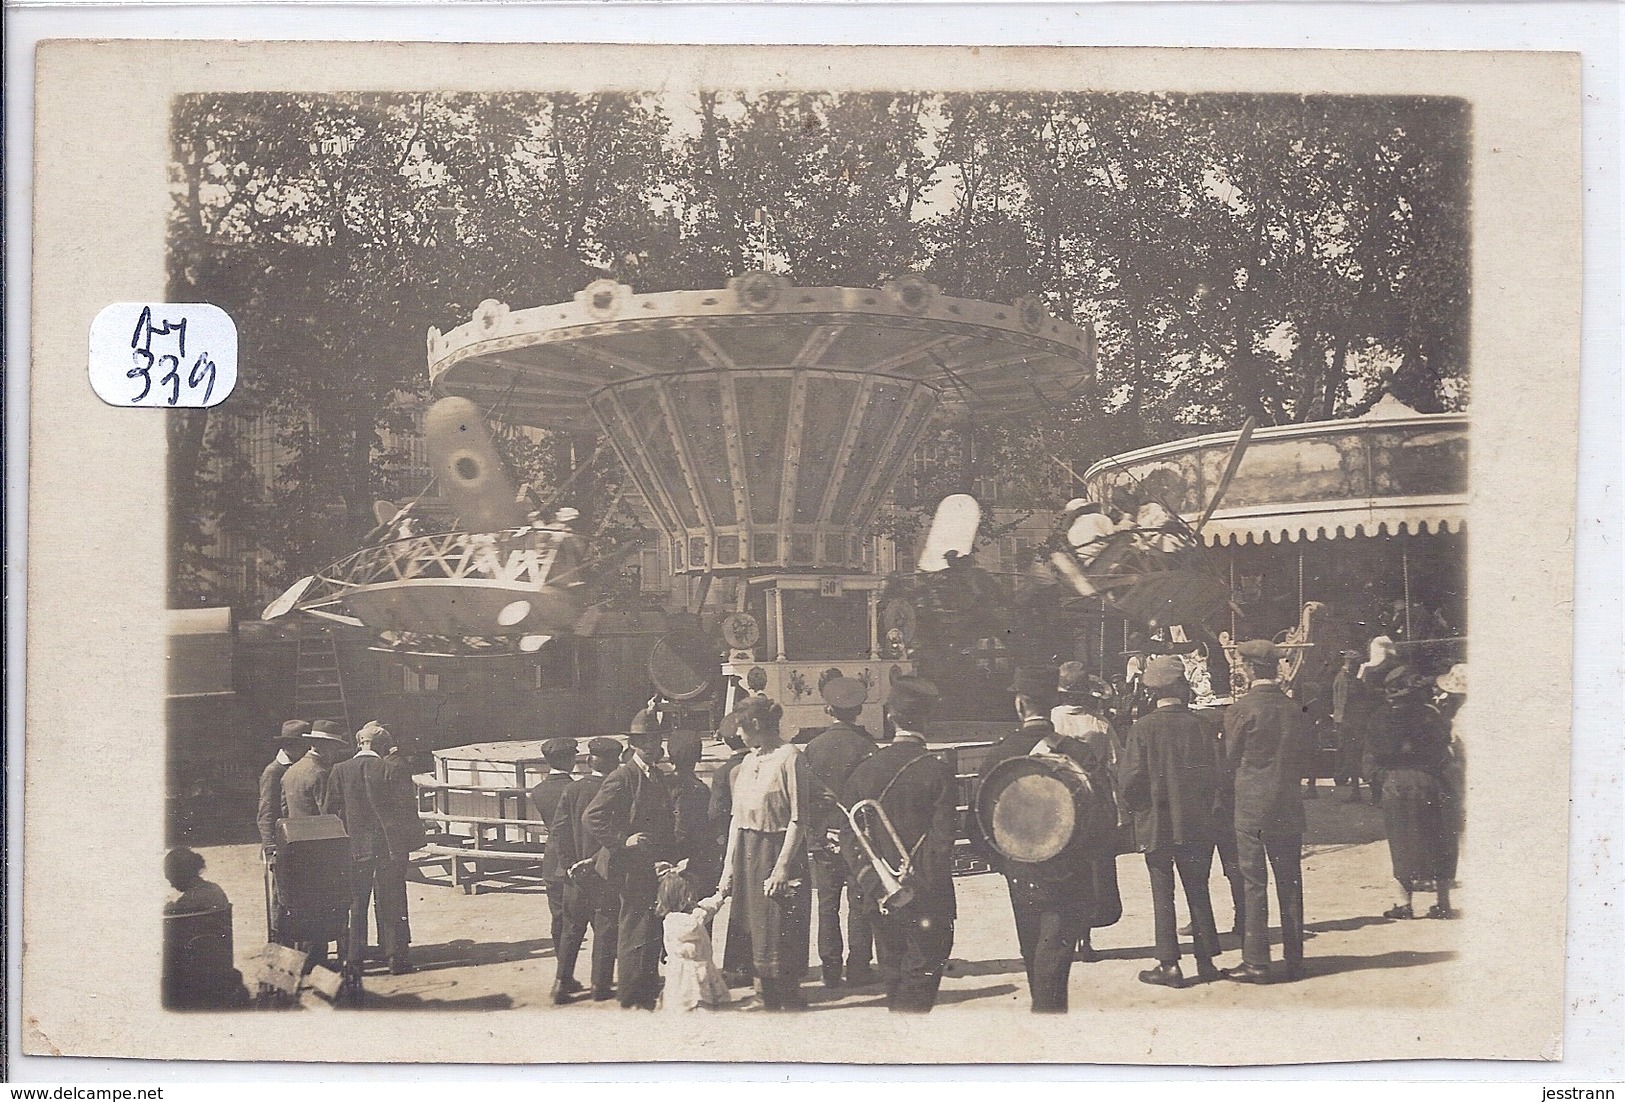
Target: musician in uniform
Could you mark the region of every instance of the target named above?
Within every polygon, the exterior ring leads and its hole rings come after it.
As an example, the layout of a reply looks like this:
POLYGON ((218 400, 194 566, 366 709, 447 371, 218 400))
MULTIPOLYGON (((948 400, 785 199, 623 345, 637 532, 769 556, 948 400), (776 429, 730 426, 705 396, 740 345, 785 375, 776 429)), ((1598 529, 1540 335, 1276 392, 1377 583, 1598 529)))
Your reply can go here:
POLYGON ((1269 874, 1273 872, 1280 909, 1286 980, 1297 979, 1303 972, 1303 908, 1301 851, 1305 822, 1299 786, 1312 748, 1310 725, 1302 707, 1286 695, 1274 679, 1283 652, 1268 640, 1251 640, 1238 645, 1237 652, 1250 673, 1250 688, 1226 711, 1224 726, 1228 764, 1234 769, 1234 816, 1239 861, 1245 882, 1245 912, 1242 964, 1226 973, 1230 979, 1253 984, 1271 983, 1268 908, 1269 874))
MULTIPOLYGON (((549 772, 528 791, 533 816, 545 824, 550 835, 555 828, 555 815, 562 795, 573 781, 573 771, 579 747, 578 739, 559 737, 545 741, 541 747, 542 758, 548 763, 549 772)), ((559 862, 551 850, 544 850, 542 873, 550 914, 550 935, 556 954, 563 938, 566 906, 565 895, 568 867, 559 862)))
POLYGON ((556 974, 551 996, 554 1005, 565 1005, 584 988, 574 977, 576 962, 590 925, 592 931, 591 988, 593 1001, 606 1001, 614 997, 614 969, 616 958, 619 901, 593 866, 601 848, 586 829, 585 812, 607 777, 620 763, 622 745, 613 738, 595 737, 588 742, 589 773, 566 786, 552 814, 543 865, 561 868, 566 876, 563 897, 564 927, 555 946, 556 974))
POLYGON ((1173 656, 1159 656, 1148 662, 1143 682, 1153 693, 1154 711, 1136 721, 1130 730, 1121 777, 1122 804, 1135 813, 1136 837, 1145 857, 1151 887, 1158 967, 1138 974, 1142 983, 1184 987, 1174 905, 1174 877, 1176 869, 1191 913, 1198 980, 1205 982, 1220 978, 1213 961, 1220 949, 1208 884, 1214 847, 1214 812, 1221 773, 1216 744, 1207 728, 1186 707, 1189 690, 1182 661, 1173 656))
POLYGON ((632 752, 626 761, 609 774, 585 811, 584 822, 591 837, 606 851, 604 879, 621 900, 617 939, 617 992, 622 1008, 655 1010, 659 992, 659 961, 662 939, 655 909, 658 881, 655 864, 671 859, 675 846, 675 812, 668 780, 657 766, 664 756, 663 733, 658 719, 646 708, 630 722, 627 736, 632 752))
POLYGON ((881 909, 888 890, 844 813, 840 850, 846 862, 853 914, 862 913, 872 933, 890 1011, 925 1013, 933 1008, 953 942, 956 902, 951 868, 958 818, 957 779, 950 768, 927 750, 924 729, 939 692, 925 679, 905 676, 892 679, 887 711, 896 730, 894 739, 854 767, 841 794, 847 808, 866 800, 876 800, 906 851, 895 853, 889 833, 867 838, 894 871, 907 868, 901 882, 914 892, 911 903, 881 909))
POLYGON ((836 721, 808 742, 803 757, 818 783, 811 805, 812 821, 807 830, 818 913, 818 949, 825 987, 835 988, 846 982, 859 987, 872 982, 871 963, 874 942, 866 910, 853 904, 846 863, 838 848, 845 817, 837 803, 837 794, 843 791, 855 766, 876 752, 876 742, 857 722, 867 695, 867 685, 855 678, 839 677, 829 680, 822 689, 826 713, 836 721), (843 889, 848 895, 847 944, 843 946, 840 917, 843 889), (843 973, 843 948, 847 954, 843 973))
POLYGON ((368 910, 375 900, 380 949, 394 975, 414 972, 408 956, 409 935, 406 875, 411 852, 422 842, 422 827, 409 777, 385 767, 384 756, 396 743, 389 731, 374 721, 358 730, 356 755, 334 766, 328 777, 326 812, 343 818, 351 848, 351 905, 346 967, 351 974, 361 973, 368 943, 368 910))
POLYGON ((290 940, 285 932, 287 914, 280 904, 275 878, 276 822, 288 816, 281 781, 289 768, 303 757, 309 746, 302 736, 311 729, 311 723, 303 720, 287 720, 282 725, 281 732, 274 741, 276 753, 272 761, 266 765, 260 777, 257 822, 265 863, 270 904, 268 941, 289 946, 290 940))
MULTIPOLYGON (((1117 737, 1103 715, 1104 684, 1087 673, 1082 663, 1073 661, 1061 664, 1057 689, 1060 702, 1051 710, 1050 719, 1059 736, 1076 740, 1091 759, 1088 772, 1107 777, 1107 792, 1115 802, 1118 776, 1119 748, 1117 737)), ((1088 928, 1084 930, 1076 948, 1076 959, 1085 962, 1099 961, 1099 955, 1092 945, 1091 929, 1111 926, 1121 919, 1122 907, 1116 864, 1116 854, 1132 850, 1132 843, 1123 841, 1129 830, 1120 820, 1119 831, 1108 847, 1103 847, 1093 863, 1094 885, 1094 904, 1088 928)))
MULTIPOLYGON (((1068 1007, 1068 983, 1076 946, 1089 928, 1095 907, 1095 862, 1102 848, 1110 848, 1110 830, 1103 830, 1104 838, 1074 837, 1058 855, 1037 864, 1008 859, 984 836, 986 852, 994 868, 1006 877, 1034 1013, 1065 1013, 1068 1007)), ((1021 727, 995 745, 985 761, 980 775, 984 784, 994 768, 1005 760, 1030 754, 1058 754, 1069 758, 1087 778, 1096 795, 1109 793, 1109 779, 1099 770, 1098 761, 1079 740, 1060 737, 1048 718, 1056 700, 1057 668, 1019 669, 1012 687, 1021 727)), ((1115 824, 1115 810, 1109 814, 1115 824)))

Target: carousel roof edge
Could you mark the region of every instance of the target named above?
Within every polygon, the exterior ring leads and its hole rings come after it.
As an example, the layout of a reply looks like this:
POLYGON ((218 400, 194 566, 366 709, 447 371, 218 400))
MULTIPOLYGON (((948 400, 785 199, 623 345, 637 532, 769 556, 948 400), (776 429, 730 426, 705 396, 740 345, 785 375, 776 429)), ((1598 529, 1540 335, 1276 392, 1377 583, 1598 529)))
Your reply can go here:
MULTIPOLYGON (((1252 443, 1310 438, 1355 430, 1382 431, 1400 428, 1436 429, 1458 426, 1466 430, 1470 419, 1468 411, 1452 411, 1432 414, 1409 411, 1403 414, 1306 422, 1259 427, 1252 435, 1252 443)), ((1240 429, 1176 439, 1105 457, 1084 470, 1083 480, 1087 482, 1115 469, 1184 452, 1219 446, 1232 447, 1240 436, 1240 429)))
POLYGON ((1322 508, 1311 504, 1290 511, 1278 510, 1252 515, 1215 515, 1202 530, 1203 542, 1212 547, 1261 546, 1353 538, 1404 535, 1425 536, 1466 531, 1469 506, 1464 497, 1421 501, 1390 500, 1379 503, 1322 508))

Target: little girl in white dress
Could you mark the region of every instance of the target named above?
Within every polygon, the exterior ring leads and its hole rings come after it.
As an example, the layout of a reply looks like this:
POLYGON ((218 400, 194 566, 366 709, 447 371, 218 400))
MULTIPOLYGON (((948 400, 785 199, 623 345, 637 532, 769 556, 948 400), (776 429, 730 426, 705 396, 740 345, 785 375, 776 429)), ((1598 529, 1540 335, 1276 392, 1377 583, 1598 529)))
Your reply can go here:
POLYGON ((657 895, 657 911, 662 918, 666 964, 662 1005, 669 1010, 691 1010, 701 1007, 714 1008, 730 1002, 729 990, 716 964, 708 924, 723 904, 719 894, 696 903, 693 891, 676 866, 662 866, 657 895))

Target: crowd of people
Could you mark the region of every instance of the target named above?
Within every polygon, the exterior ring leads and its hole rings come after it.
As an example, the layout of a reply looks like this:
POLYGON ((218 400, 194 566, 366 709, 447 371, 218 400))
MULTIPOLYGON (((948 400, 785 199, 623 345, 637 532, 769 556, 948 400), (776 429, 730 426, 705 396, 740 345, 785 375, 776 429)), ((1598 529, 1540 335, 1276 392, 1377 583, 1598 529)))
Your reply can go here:
MULTIPOLYGON (((956 912, 954 853, 962 832, 959 778, 928 745, 938 694, 930 681, 905 675, 891 680, 884 737, 858 723, 869 688, 858 679, 832 678, 822 690, 831 724, 803 742, 786 741, 778 703, 749 694, 716 732, 733 754, 704 780, 697 774, 704 743, 699 731, 668 730, 654 710, 640 711, 621 738, 553 738, 541 746, 548 770, 528 792, 534 815, 548 828, 542 864, 556 964, 553 1003, 616 1000, 627 1009, 734 1007, 782 1011, 804 1008, 815 910, 820 978, 827 988, 881 986, 893 1011, 931 1011, 953 947, 956 912), (728 902, 719 962, 711 938, 728 902), (590 959, 583 979, 576 972, 590 934, 590 959)), ((1059 853, 1032 861, 1004 852, 980 814, 971 816, 971 841, 1007 881, 1013 925, 1035 1012, 1066 1012, 1072 965, 1099 960, 1090 932, 1121 921, 1118 857, 1141 853, 1152 897, 1156 963, 1138 978, 1168 988, 1222 979, 1246 983, 1288 982, 1304 975, 1303 796, 1316 747, 1310 715, 1275 679, 1283 653, 1274 643, 1254 639, 1235 651, 1250 676, 1248 690, 1222 709, 1193 708, 1187 664, 1173 654, 1144 661, 1138 704, 1125 714, 1112 689, 1077 664, 1017 671, 1010 694, 1016 727, 986 753, 982 779, 1017 757, 1060 762, 1083 782, 1078 825, 1059 853), (1222 945, 1208 880, 1215 853, 1228 880, 1241 962, 1221 970, 1222 945), (1273 881, 1282 938, 1281 968, 1271 962, 1269 884, 1273 881), (1191 923, 1178 928, 1175 881, 1181 885, 1191 923), (1181 936, 1190 937, 1195 974, 1181 969, 1181 936)), ((258 828, 273 879, 284 820, 336 815, 348 838, 348 921, 333 936, 344 972, 357 977, 371 959, 399 975, 412 971, 406 885, 410 857, 426 840, 410 771, 388 729, 369 722, 350 740, 336 722, 287 722, 261 779, 258 828), (369 919, 375 921, 379 949, 369 950, 369 919)), ((1428 679, 1396 660, 1358 665, 1353 656, 1336 684, 1332 718, 1362 760, 1338 765, 1381 800, 1399 898, 1385 918, 1451 918, 1463 790, 1462 753, 1451 722, 1466 696, 1465 667, 1428 679), (1416 891, 1434 892, 1435 903, 1420 915, 1411 902, 1416 891)), ((181 895, 168 910, 227 905, 191 851, 174 851, 165 866, 181 895)), ((324 961, 329 945, 298 925, 273 890, 269 938, 324 961)))

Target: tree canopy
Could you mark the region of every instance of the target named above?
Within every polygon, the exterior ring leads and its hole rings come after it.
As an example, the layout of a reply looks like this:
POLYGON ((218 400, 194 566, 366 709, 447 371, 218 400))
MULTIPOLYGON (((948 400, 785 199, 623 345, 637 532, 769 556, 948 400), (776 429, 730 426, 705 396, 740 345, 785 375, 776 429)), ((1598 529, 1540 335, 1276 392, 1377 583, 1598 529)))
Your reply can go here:
MULTIPOLYGON (((427 385, 424 332, 459 325, 484 298, 522 307, 567 299, 592 279, 612 276, 645 291, 718 285, 745 270, 765 266, 803 284, 871 285, 916 272, 953 295, 1007 301, 1034 294, 1061 318, 1093 325, 1100 341, 1098 383, 1076 402, 1017 424, 944 425, 955 455, 919 498, 1000 478, 1008 503, 1052 506, 1071 494, 1072 475, 1100 456, 1164 439, 1236 426, 1249 415, 1267 424, 1357 415, 1388 391, 1424 412, 1467 402, 1469 273, 1469 111, 1462 101, 1435 98, 1112 94, 716 93, 698 95, 450 94, 389 95, 211 94, 177 99, 172 122, 171 299, 220 304, 238 321, 245 372, 224 408, 171 413, 172 598, 184 602, 204 583, 202 552, 212 527, 267 553, 271 584, 309 572, 355 544, 375 498, 411 496, 402 446, 427 385), (282 460, 269 493, 255 474, 245 425, 273 424, 282 460)), ((520 476, 557 485, 589 443, 521 449, 536 465, 520 476)), ((607 453, 596 453, 583 512, 610 512, 620 477, 607 453)), ((253 594, 213 593, 239 604, 253 594)))

